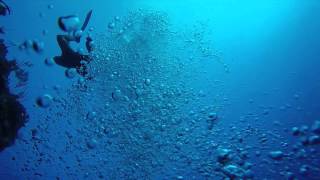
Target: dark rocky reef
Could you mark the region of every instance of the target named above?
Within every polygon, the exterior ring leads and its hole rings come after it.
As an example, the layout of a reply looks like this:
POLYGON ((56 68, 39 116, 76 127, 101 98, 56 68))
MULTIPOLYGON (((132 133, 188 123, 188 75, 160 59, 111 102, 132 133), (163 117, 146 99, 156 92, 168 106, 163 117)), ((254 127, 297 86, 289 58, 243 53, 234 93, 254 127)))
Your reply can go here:
POLYGON ((10 61, 6 59, 6 54, 7 56, 8 51, 3 39, 0 39, 0 151, 4 150, 7 147, 13 144, 17 136, 18 130, 23 126, 26 121, 28 117, 25 109, 23 105, 19 101, 17 95, 11 93, 9 87, 9 83, 8 78, 11 72, 15 72, 18 79, 22 78, 23 82, 27 80, 27 73, 22 70, 19 66, 16 61, 10 61))
POLYGON ((8 86, 8 77, 11 72, 19 69, 15 61, 8 61, 5 57, 7 52, 5 44, 4 46, 4 41, 0 39, 0 75, 1 73, 0 82, 0 151, 9 146, 13 143, 17 136, 17 131, 18 133, 19 128, 23 126, 27 118, 26 111, 24 107, 20 103, 18 100, 18 96, 11 93, 8 86))

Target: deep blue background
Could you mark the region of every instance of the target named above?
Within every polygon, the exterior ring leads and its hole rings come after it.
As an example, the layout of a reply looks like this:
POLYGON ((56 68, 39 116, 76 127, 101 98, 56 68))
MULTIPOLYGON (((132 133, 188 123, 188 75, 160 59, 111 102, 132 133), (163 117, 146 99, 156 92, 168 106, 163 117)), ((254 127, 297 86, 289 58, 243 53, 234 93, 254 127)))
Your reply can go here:
MULTIPOLYGON (((30 129, 35 128, 41 119, 41 109, 34 106, 34 101, 38 96, 51 91, 51 87, 57 85, 68 88, 72 81, 64 77, 64 69, 58 66, 48 67, 43 63, 45 58, 57 55, 60 51, 55 41, 56 34, 61 33, 56 22, 60 15, 77 14, 82 20, 89 10, 93 9, 94 13, 89 26, 94 28, 96 32, 103 32, 114 16, 123 16, 130 10, 140 8, 150 8, 167 12, 174 25, 178 28, 190 27, 197 21, 208 21, 207 28, 212 31, 212 39, 217 50, 221 52, 223 61, 230 67, 230 73, 225 73, 222 65, 217 63, 215 68, 208 67, 207 71, 213 74, 216 80, 223 82, 223 86, 219 89, 223 94, 226 106, 219 127, 227 129, 232 125, 239 129, 250 125, 258 128, 264 132, 277 133, 283 140, 268 144, 267 149, 274 150, 281 149, 281 141, 293 145, 299 141, 291 136, 290 129, 294 126, 310 125, 320 117, 320 76, 319 72, 320 46, 320 2, 316 1, 288 0, 281 1, 271 0, 256 1, 246 0, 242 1, 226 0, 195 0, 175 1, 139 0, 135 1, 125 0, 109 1, 93 0, 89 1, 81 0, 58 0, 54 1, 44 0, 25 0, 21 1, 7 1, 8 5, 12 8, 12 15, 0 19, 8 31, 3 37, 8 42, 20 43, 27 39, 39 39, 45 43, 45 50, 41 55, 22 52, 13 47, 9 49, 8 59, 16 58, 20 61, 30 61, 35 65, 28 69, 30 78, 25 95, 21 100, 28 110, 31 119, 20 132, 23 140, 18 140, 15 145, 0 153, 0 179, 22 179, 33 177, 34 172, 41 171, 44 179, 51 179, 58 175, 62 178, 66 170, 60 170, 58 162, 42 167, 32 167, 35 148, 26 148, 25 141, 30 141, 31 134, 30 129), (27 164, 31 171, 23 172, 19 171, 27 164), (47 30, 48 34, 43 37, 42 30, 47 30), (54 4, 53 10, 48 8, 48 4, 54 4), (245 123, 240 123, 242 119, 246 119, 245 123), (12 156, 16 157, 15 161, 11 160, 12 156)), ((277 174, 277 166, 263 166, 261 170, 258 162, 254 168, 257 179, 267 178, 274 179, 285 178, 277 174), (263 168, 270 168, 270 171, 263 168)), ((64 149, 63 140, 54 139, 49 133, 48 139, 55 143, 51 148, 64 149)), ((51 162, 59 161, 59 150, 51 156, 51 162)), ((298 173, 299 166, 311 162, 295 163, 297 167, 291 171, 298 173)), ((257 146, 253 140, 247 139, 247 145, 257 146)), ((65 131, 63 123, 55 129, 58 131, 65 131)), ((231 131, 226 137, 234 136, 231 131)), ((72 169, 77 167, 68 162, 72 169)), ((280 164, 280 170, 287 165, 280 164)), ((71 170, 72 174, 79 170, 71 170)), ((308 179, 316 178, 311 175, 308 179)), ((12 88, 14 92, 19 90, 12 88)))

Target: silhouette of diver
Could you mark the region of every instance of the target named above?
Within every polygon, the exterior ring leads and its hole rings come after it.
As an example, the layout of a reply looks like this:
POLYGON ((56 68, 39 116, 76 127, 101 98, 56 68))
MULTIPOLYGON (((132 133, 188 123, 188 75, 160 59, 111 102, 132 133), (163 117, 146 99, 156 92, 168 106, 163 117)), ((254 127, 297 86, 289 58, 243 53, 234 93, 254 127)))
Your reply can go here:
MULTIPOLYGON (((81 62, 84 62, 82 61, 89 62, 89 57, 88 55, 84 55, 78 52, 71 48, 70 43, 71 42, 73 41, 77 43, 81 43, 80 42, 83 30, 84 31, 88 24, 92 14, 92 9, 87 15, 85 21, 80 30, 75 30, 67 35, 57 35, 57 41, 59 46, 61 50, 62 51, 61 56, 58 56, 54 57, 54 59, 55 63, 61 66, 68 68, 76 68, 79 74, 83 76, 87 74, 85 65, 81 62)), ((92 49, 93 48, 87 45, 93 40, 89 36, 86 40, 86 46, 89 53, 92 49)), ((59 26, 64 30, 65 30, 62 24, 62 19, 64 18, 68 18, 73 17, 75 16, 68 16, 64 17, 60 17, 58 21, 59 26)))

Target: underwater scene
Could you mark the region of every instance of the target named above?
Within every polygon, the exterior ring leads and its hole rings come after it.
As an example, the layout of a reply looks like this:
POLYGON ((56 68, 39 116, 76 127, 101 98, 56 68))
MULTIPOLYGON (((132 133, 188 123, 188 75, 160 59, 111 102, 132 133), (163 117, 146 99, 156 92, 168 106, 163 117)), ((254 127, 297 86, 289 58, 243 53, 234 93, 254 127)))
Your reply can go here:
POLYGON ((0 180, 79 180, 83 179, 128 180, 320 180, 320 1, 314 0, 101 0, 0 0, 0 180))

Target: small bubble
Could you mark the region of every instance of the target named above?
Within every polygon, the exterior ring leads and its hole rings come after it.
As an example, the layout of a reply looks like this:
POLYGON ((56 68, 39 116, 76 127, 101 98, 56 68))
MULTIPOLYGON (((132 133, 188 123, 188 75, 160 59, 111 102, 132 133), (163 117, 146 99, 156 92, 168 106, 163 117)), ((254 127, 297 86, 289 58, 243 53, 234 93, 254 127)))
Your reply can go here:
POLYGON ((45 60, 45 64, 48 66, 52 66, 56 63, 55 62, 53 58, 46 58, 45 60))
POLYGON ((149 79, 145 79, 145 83, 148 87, 151 83, 151 80, 149 79))
POLYGON ((48 30, 44 29, 42 32, 42 35, 45 36, 48 34, 48 30))
POLYGON ((42 96, 37 98, 36 102, 39 107, 47 108, 48 107, 52 104, 52 100, 53 100, 52 96, 48 94, 46 94, 42 96))
POLYGON ((38 53, 39 53, 43 52, 44 48, 44 43, 36 40, 34 41, 33 42, 32 47, 35 52, 38 53))
POLYGON ((120 89, 116 89, 112 94, 112 99, 115 101, 119 100, 121 98, 122 94, 120 89))
POLYGON ((278 150, 279 151, 273 151, 269 152, 269 157, 274 160, 282 160, 284 156, 284 153, 283 152, 278 150))
POLYGON ((93 138, 87 141, 87 146, 89 149, 93 149, 97 147, 98 143, 96 139, 93 138))
POLYGON ((115 27, 115 23, 113 22, 111 23, 109 23, 108 26, 109 29, 114 29, 115 27))
POLYGON ((53 9, 54 7, 54 5, 53 4, 49 4, 48 7, 48 9, 53 9))
POLYGON ((70 68, 66 70, 65 73, 66 77, 70 78, 71 79, 75 77, 77 73, 77 70, 74 68, 70 68))
POLYGON ((93 120, 97 117, 97 113, 94 111, 90 111, 92 112, 88 112, 87 117, 88 120, 93 120))

